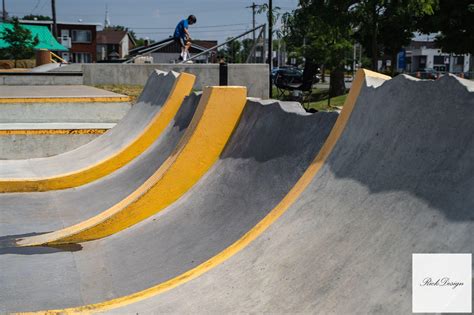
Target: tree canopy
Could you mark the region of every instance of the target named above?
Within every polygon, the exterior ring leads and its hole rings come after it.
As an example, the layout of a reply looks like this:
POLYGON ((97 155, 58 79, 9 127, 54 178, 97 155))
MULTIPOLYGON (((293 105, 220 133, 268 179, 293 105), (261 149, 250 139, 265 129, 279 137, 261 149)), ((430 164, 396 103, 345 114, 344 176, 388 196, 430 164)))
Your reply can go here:
POLYGON ((16 66, 16 60, 21 59, 26 59, 31 58, 34 54, 34 47, 38 44, 39 40, 37 37, 33 38, 31 32, 27 29, 22 27, 17 19, 12 19, 13 28, 11 29, 5 28, 1 34, 0 32, 0 37, 9 44, 9 47, 4 49, 11 58, 15 60, 15 68, 16 66))
POLYGON ((472 0, 439 0, 439 5, 435 6, 434 14, 431 16, 427 16, 420 20, 418 26, 422 32, 427 33, 440 32, 436 39, 437 45, 445 51, 459 54, 463 54, 467 53, 474 54, 474 4, 472 0))

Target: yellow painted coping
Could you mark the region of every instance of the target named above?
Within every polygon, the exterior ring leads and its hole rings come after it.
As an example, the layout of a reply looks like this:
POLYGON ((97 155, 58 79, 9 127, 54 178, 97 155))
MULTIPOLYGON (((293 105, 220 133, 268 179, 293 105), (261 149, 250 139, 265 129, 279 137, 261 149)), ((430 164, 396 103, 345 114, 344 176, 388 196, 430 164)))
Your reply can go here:
POLYGON ((28 103, 90 103, 101 102, 105 103, 110 102, 129 102, 131 99, 127 96, 113 96, 109 97, 40 97, 34 98, 36 97, 22 98, 0 98, 0 104, 5 104, 28 103))
POLYGON ((11 135, 61 135, 82 134, 104 134, 109 129, 24 129, 20 130, 0 130, 0 136, 11 135))
POLYGON ((37 236, 26 238, 18 242, 18 246, 56 245, 70 243, 78 243, 102 238, 123 230, 143 220, 165 208, 178 199, 198 181, 219 158, 233 131, 237 126, 247 101, 245 87, 211 87, 205 89, 202 96, 194 117, 179 144, 171 155, 149 179, 131 194, 121 201, 98 215, 75 225, 53 232, 37 236))
POLYGON ((124 166, 145 151, 160 135, 176 114, 185 97, 191 93, 195 80, 195 76, 187 73, 181 73, 176 80, 168 97, 160 111, 143 131, 128 145, 112 155, 94 164, 82 169, 72 172, 45 178, 34 178, 0 179, 0 193, 13 192, 23 192, 44 191, 64 189, 80 186, 96 180, 109 174, 124 166))
POLYGON ((274 208, 255 226, 234 243, 219 253, 203 263, 189 270, 178 276, 157 285, 130 295, 98 303, 65 309, 34 312, 36 314, 78 314, 103 312, 121 307, 147 299, 170 290, 196 278, 227 260, 242 250, 258 237, 281 216, 282 216, 308 186, 321 168, 333 149, 345 128, 354 108, 357 99, 364 83, 365 77, 373 77, 389 81, 390 77, 360 68, 357 73, 349 94, 346 100, 342 111, 325 143, 314 160, 299 180, 275 208, 274 208))

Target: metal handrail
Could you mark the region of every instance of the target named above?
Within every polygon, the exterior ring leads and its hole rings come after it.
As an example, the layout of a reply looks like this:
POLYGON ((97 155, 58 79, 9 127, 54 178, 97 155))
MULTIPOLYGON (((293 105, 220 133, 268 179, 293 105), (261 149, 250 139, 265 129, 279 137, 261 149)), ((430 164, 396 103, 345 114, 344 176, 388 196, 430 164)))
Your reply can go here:
POLYGON ((50 51, 50 56, 51 54, 50 60, 54 63, 58 63, 57 61, 53 59, 53 57, 57 59, 63 63, 67 64, 68 62, 64 59, 56 54, 50 51))
POLYGON ((203 51, 202 52, 195 55, 185 61, 180 62, 181 64, 195 59, 198 57, 208 53, 209 52, 227 44, 228 43, 233 41, 246 35, 250 33, 266 26, 266 24, 263 24, 259 26, 248 31, 230 39, 223 43, 215 46, 203 51))
POLYGON ((136 59, 143 56, 144 53, 145 54, 150 54, 157 50, 158 50, 168 45, 169 44, 175 40, 173 39, 171 39, 167 41, 162 43, 151 49, 144 49, 141 51, 143 54, 139 54, 129 59, 122 63, 127 64, 132 62, 136 59))

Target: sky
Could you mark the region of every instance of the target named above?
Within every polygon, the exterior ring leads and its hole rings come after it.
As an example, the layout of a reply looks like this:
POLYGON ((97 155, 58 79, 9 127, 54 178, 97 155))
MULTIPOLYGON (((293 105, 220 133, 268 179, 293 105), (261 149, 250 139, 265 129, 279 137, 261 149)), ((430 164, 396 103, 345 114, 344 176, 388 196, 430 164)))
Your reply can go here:
MULTIPOLYGON (((106 5, 108 6, 110 24, 115 25, 122 25, 134 30, 138 37, 146 37, 157 40, 166 38, 172 34, 177 22, 193 13, 197 18, 197 24, 190 26, 190 31, 193 38, 198 39, 223 41, 228 37, 235 36, 252 28, 252 10, 246 7, 253 3, 262 4, 268 0, 180 0, 176 1, 168 0, 56 0, 57 21, 78 22, 81 18, 82 22, 95 22, 104 24, 106 5)), ((51 16, 51 0, 4 0, 6 4, 6 11, 11 15, 22 17, 29 14, 46 15, 51 16)), ((296 8, 298 0, 273 0, 273 5, 281 7, 281 12, 291 11, 296 8)), ((257 25, 265 22, 264 14, 257 16, 257 25)))

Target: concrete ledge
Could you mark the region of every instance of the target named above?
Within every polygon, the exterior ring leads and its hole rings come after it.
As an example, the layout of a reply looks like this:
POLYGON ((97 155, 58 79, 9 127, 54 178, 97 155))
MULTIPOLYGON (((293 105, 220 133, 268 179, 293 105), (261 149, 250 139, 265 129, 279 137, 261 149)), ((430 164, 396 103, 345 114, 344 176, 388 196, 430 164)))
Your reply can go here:
POLYGON ((84 133, 80 134, 22 134, 0 135, 0 159, 27 159, 32 158, 47 157, 70 151, 91 141, 100 136, 100 134, 93 134, 84 133))
POLYGON ((102 134, 116 125, 115 123, 0 123, 0 135, 25 134, 102 134))
POLYGON ((55 155, 72 150, 89 142, 113 128, 117 124, 111 123, 0 123, 0 159, 24 159, 31 158, 46 157, 55 155))
POLYGON ((20 73, 5 73, 0 73, 0 85, 79 85, 83 84, 83 76, 79 73, 34 73, 30 72, 20 73))

